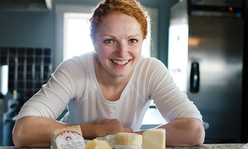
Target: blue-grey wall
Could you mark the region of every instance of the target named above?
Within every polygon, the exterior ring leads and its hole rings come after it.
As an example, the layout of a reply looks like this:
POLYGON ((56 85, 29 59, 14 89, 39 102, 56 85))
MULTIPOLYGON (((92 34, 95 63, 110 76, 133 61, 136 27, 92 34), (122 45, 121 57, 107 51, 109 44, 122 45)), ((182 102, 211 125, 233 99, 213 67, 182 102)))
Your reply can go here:
POLYGON ((54 37, 53 39, 54 33, 54 15, 52 11, 35 12, 19 11, 0 11, 0 46, 11 46, 32 47, 53 47, 54 43, 54 37))
MULTIPOLYGON (((56 4, 65 4, 88 5, 96 5, 101 1, 99 0, 53 0, 53 9, 49 11, 20 11, 0 10, 0 47, 4 46, 21 47, 46 47, 54 49, 55 47, 55 11, 56 4)), ((178 0, 140 0, 140 3, 145 6, 154 8, 158 8, 159 12, 158 50, 158 57, 166 66, 167 64, 168 33, 169 15, 170 6, 178 0)))

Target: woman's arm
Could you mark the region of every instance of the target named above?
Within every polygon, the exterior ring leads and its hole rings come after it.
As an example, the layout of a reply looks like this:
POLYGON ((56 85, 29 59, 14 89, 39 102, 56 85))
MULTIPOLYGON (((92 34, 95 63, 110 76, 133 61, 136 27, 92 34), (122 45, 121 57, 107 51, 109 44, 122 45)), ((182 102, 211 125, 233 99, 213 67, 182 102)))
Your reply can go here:
POLYGON ((198 145, 198 146, 203 144, 205 139, 205 131, 202 123, 200 120, 192 118, 183 118, 185 119, 180 119, 174 120, 165 125, 164 125, 159 128, 163 128, 166 129, 166 145, 171 146, 191 146, 198 145))
MULTIPOLYGON (((22 147, 38 146, 40 147, 47 146, 51 145, 51 136, 52 132, 56 129, 65 127, 69 126, 73 126, 70 124, 65 124, 49 118, 43 117, 30 116, 26 116, 21 118, 17 120, 15 125, 13 129, 13 140, 14 144, 17 148, 22 147)), ((86 125, 82 127, 91 132, 84 132, 85 137, 88 135, 95 136, 94 131, 95 133, 94 128, 96 126, 92 125, 90 128, 88 125, 86 125)))
POLYGON ((154 59, 151 64, 148 70, 149 70, 148 76, 152 76, 151 77, 148 85, 150 93, 150 99, 153 99, 159 111, 166 121, 170 122, 160 127, 166 129, 166 141, 168 146, 172 146, 195 145, 200 145, 204 143, 205 133, 202 122, 202 116, 196 106, 193 102, 189 100, 187 95, 181 91, 179 89, 173 79, 168 70, 163 63, 155 59, 154 59))
MULTIPOLYGON (((38 146, 41 147, 46 146, 50 146, 51 144, 51 136, 52 132, 56 129, 71 126, 74 124, 65 124, 49 118, 43 117, 30 116, 26 116, 17 120, 13 130, 13 140, 14 144, 17 148, 24 147, 38 146)), ((81 124, 80 124, 83 136, 86 139, 92 139, 96 137, 103 137, 107 135, 114 134, 120 132, 132 132, 132 128, 123 128, 122 124, 116 119, 112 119, 114 120, 103 120, 99 125, 81 124)))
MULTIPOLYGON (((166 145, 169 146, 199 146, 203 144, 204 143, 205 135, 205 131, 202 123, 200 120, 192 118, 182 118, 184 119, 180 119, 174 120, 166 124, 159 127, 157 128, 161 128, 166 129, 166 145)), ((136 132, 140 134, 141 134, 145 131, 139 131, 141 132, 136 132)))

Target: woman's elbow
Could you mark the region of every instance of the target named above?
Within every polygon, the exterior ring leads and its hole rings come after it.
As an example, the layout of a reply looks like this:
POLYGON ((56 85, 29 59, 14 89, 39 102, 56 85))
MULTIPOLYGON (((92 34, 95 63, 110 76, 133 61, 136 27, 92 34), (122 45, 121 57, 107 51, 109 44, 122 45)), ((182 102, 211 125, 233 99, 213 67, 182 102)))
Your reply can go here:
POLYGON ((21 118, 16 121, 12 131, 12 138, 14 145, 18 148, 26 146, 25 142, 26 143, 28 143, 30 141, 30 137, 28 135, 31 133, 30 128, 27 122, 26 124, 26 121, 28 121, 26 117, 22 117, 24 118, 21 118))
POLYGON ((203 144, 205 140, 205 133, 199 133, 197 136, 199 137, 195 138, 195 141, 193 145, 198 146, 204 145, 203 144))
POLYGON ((23 147, 22 143, 21 145, 22 141, 21 139, 25 138, 24 137, 21 128, 19 127, 15 124, 15 125, 12 132, 12 138, 14 145, 18 148, 23 147))
POLYGON ((202 124, 202 122, 199 122, 199 121, 195 123, 194 126, 193 130, 195 135, 194 136, 193 141, 195 142, 192 142, 192 145, 200 146, 204 143, 205 139, 205 132, 204 128, 202 124))
POLYGON ((20 139, 18 137, 14 136, 11 138, 13 138, 13 142, 16 147, 16 148, 20 148, 24 146, 22 145, 20 139))

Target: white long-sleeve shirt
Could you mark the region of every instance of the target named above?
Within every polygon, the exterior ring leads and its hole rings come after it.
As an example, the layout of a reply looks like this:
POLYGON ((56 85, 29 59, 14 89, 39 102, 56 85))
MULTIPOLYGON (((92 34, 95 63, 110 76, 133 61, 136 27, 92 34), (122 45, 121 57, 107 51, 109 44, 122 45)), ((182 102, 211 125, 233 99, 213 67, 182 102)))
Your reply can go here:
POLYGON ((29 100, 23 106, 17 118, 18 119, 25 116, 36 116, 57 119, 67 106, 69 107, 69 111, 64 117, 63 122, 73 124, 99 124, 102 119, 112 119, 117 118, 122 123, 124 128, 131 127, 134 131, 138 131, 141 127, 143 118, 149 106, 152 98, 158 109, 167 122, 181 118, 196 118, 202 120, 202 116, 194 104, 188 99, 186 94, 180 91, 174 82, 165 65, 160 61, 154 58, 147 58, 141 57, 132 76, 121 95, 120 99, 116 101, 109 101, 104 98, 100 87, 97 81, 94 69, 93 57, 94 51, 65 61, 55 70, 47 84, 43 85, 42 89, 38 92, 29 100))

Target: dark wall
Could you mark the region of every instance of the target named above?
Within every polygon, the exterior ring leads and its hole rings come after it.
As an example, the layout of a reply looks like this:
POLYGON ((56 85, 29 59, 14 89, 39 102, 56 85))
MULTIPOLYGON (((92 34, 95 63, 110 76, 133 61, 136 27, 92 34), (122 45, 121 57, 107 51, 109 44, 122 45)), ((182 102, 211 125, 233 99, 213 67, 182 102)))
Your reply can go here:
MULTIPOLYGON (((48 11, 20 11, 0 10, 0 47, 5 46, 10 47, 8 46, 15 47, 37 47, 48 48, 55 49, 55 10, 56 4, 65 4, 88 5, 97 5, 101 0, 69 0, 71 1, 65 0, 53 0, 53 9, 48 11)), ((167 66, 168 40, 168 31, 170 6, 178 1, 176 0, 140 0, 141 4, 148 7, 157 8, 159 11, 159 18, 158 43, 158 58, 167 66)))

